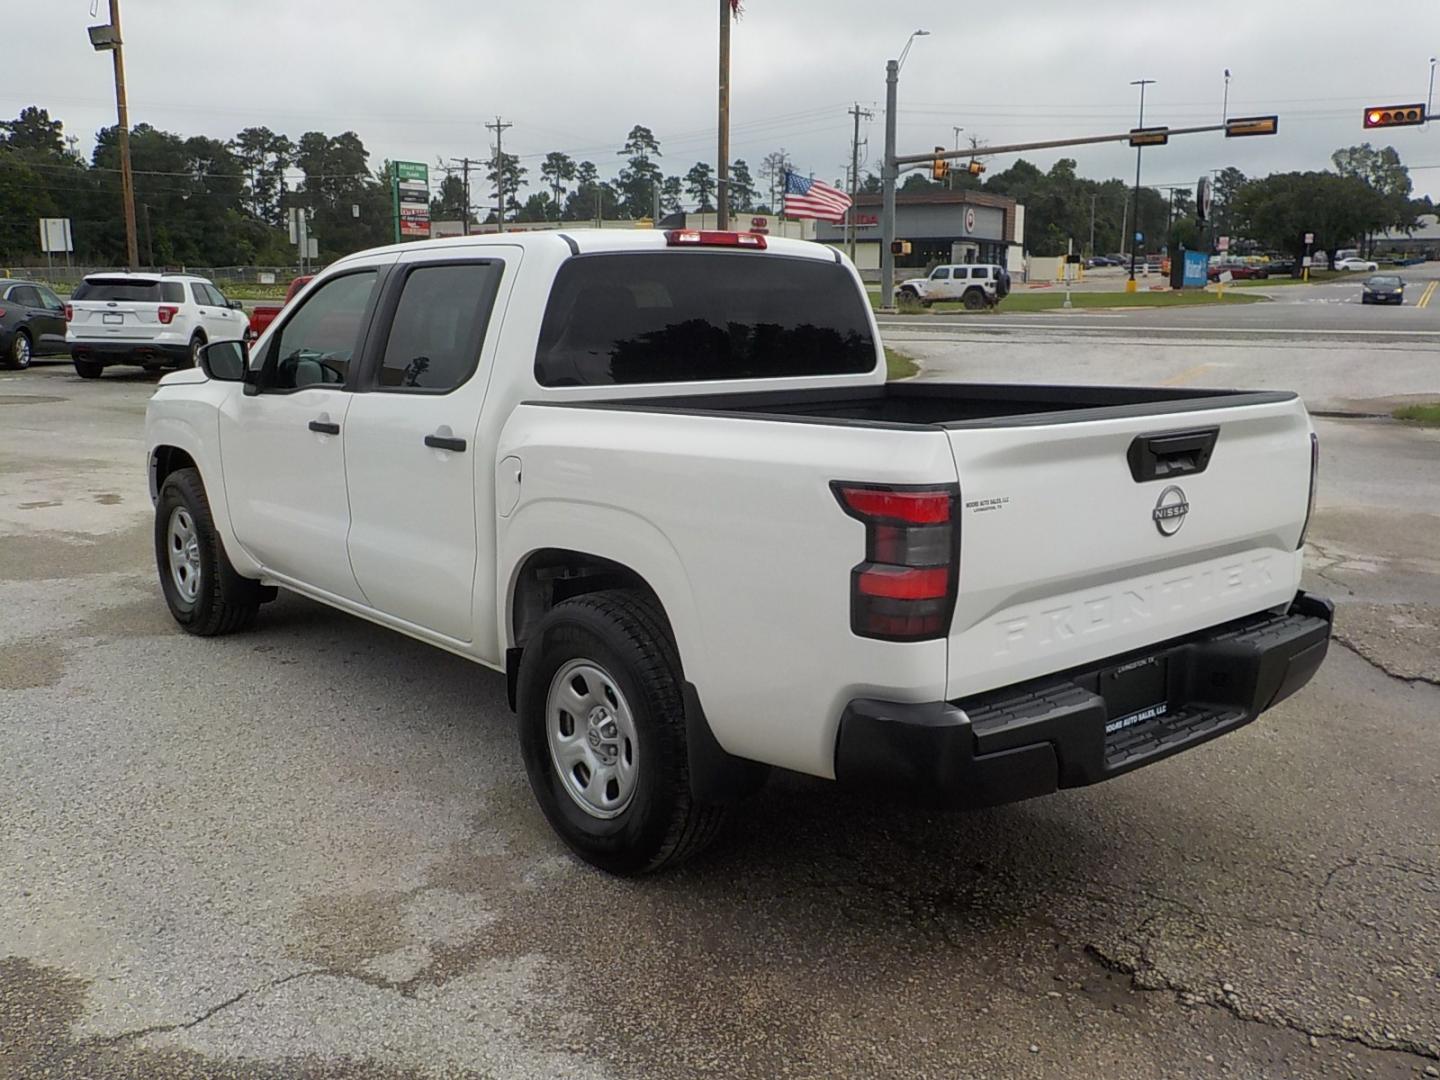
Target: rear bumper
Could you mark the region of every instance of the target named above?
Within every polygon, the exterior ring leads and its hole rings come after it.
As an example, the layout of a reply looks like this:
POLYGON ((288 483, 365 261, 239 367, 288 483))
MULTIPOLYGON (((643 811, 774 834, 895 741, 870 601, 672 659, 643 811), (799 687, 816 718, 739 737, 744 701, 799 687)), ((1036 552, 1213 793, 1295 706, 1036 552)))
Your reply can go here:
POLYGON ((1243 726, 1305 684, 1320 666, 1328 648, 1334 609, 1328 600, 1300 592, 1285 614, 1263 613, 1100 664, 957 701, 913 704, 856 699, 844 711, 837 739, 835 773, 841 783, 908 793, 934 804, 957 807, 995 805, 1102 781, 1170 756, 1243 726), (1166 662, 1165 714, 1119 726, 1099 691, 1102 672, 1151 660, 1166 662))
POLYGON ((189 344, 146 341, 95 341, 73 340, 67 343, 72 358, 104 364, 137 364, 158 362, 174 364, 187 364, 189 360, 189 344))

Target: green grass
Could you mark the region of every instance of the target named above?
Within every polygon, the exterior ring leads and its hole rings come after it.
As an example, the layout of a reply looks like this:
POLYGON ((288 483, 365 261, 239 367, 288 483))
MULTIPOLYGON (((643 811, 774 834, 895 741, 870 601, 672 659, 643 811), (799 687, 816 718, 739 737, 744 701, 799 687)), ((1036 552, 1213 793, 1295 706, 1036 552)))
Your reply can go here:
POLYGON ((1440 402, 1429 404, 1417 404, 1402 406, 1394 411, 1393 416, 1397 419, 1415 422, 1427 426, 1440 426, 1440 402))
MULTIPOLYGON (((1263 302, 1264 297, 1236 295, 1227 291, 1223 298, 1215 292, 1193 290, 1156 292, 1142 291, 1134 293, 1118 292, 1071 292, 1072 308, 1096 309, 1168 307, 1263 302)), ((998 309, 1001 313, 1032 312, 1063 309, 1065 296, 1062 289, 1052 289, 1041 292, 1013 293, 1001 302, 998 309)), ((930 310, 950 313, 965 310, 960 303, 937 304, 930 310)))
POLYGON ((887 346, 885 350, 886 354, 887 372, 888 379, 895 380, 907 378, 916 374, 919 369, 918 363, 908 355, 893 348, 887 346))
MULTIPOLYGON (((1286 274, 1263 279, 1248 279, 1232 282, 1226 288, 1261 288, 1279 286, 1301 285, 1308 283, 1300 279, 1286 274)), ((1343 271, 1317 270, 1311 269, 1309 284, 1354 280, 1359 280, 1369 276, 1368 272, 1358 271, 1343 271)))

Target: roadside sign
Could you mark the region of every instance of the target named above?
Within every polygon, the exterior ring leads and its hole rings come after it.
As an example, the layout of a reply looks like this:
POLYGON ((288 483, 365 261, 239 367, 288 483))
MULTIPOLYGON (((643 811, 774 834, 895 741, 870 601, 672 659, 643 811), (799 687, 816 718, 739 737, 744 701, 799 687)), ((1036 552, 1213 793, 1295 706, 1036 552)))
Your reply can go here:
POLYGON ((71 220, 67 218, 40 218, 39 223, 41 252, 46 254, 67 253, 73 252, 73 235, 71 229, 71 220))
POLYGON ((1227 236, 1221 236, 1217 238, 1216 245, 1216 250, 1222 253, 1228 251, 1230 243, 1230 238, 1227 236))
POLYGON ((1313 257, 1308 255, 1302 258, 1302 268, 1310 268, 1313 264, 1313 257))
POLYGON ((1307 245, 1313 244, 1314 240, 1314 236, 1313 232, 1307 232, 1303 234, 1303 242, 1307 245))
POLYGON ((1142 243, 1144 239, 1144 235, 1141 231, 1136 231, 1133 238, 1135 243, 1142 243))
POLYGON ((1273 135, 1278 132, 1278 115, 1263 116, 1226 119, 1225 124, 1226 128, 1225 133, 1226 137, 1273 135))
POLYGON ((1168 127, 1130 129, 1129 145, 1136 147, 1155 145, 1164 145, 1168 143, 1169 131, 1168 127))
POLYGON ((1220 274, 1218 279, 1221 284, 1230 284, 1234 279, 1232 272, 1227 269, 1220 274))
POLYGON ((428 168, 424 163, 392 162, 392 197, 395 226, 395 236, 397 243, 403 238, 428 238, 430 233, 428 168))
POLYGON ((1183 255, 1182 287, 1203 287, 1207 284, 1209 257, 1206 252, 1186 250, 1183 255))

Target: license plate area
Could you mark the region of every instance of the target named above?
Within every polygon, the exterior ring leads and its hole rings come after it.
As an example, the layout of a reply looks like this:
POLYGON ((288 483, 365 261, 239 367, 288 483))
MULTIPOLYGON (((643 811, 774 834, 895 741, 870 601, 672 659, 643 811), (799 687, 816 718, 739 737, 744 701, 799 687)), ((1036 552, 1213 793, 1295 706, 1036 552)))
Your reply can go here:
POLYGON ((111 313, 107 312, 102 314, 102 322, 107 325, 122 325, 124 321, 124 315, 120 313, 111 313))
POLYGON ((1168 656, 1144 658, 1102 670, 1099 675, 1097 691, 1105 702, 1107 711, 1105 734, 1109 736, 1144 723, 1165 717, 1169 711, 1168 676, 1168 656))

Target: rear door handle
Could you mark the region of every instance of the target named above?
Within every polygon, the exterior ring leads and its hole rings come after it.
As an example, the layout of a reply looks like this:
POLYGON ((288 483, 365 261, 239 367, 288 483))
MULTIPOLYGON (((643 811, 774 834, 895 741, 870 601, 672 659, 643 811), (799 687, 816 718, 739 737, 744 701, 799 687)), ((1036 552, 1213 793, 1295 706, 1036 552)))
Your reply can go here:
POLYGON ((455 452, 465 452, 467 448, 466 439, 432 434, 424 436, 424 444, 428 447, 455 452))
POLYGON ((311 420, 308 425, 309 429, 314 432, 331 435, 337 435, 341 432, 339 423, 317 420, 311 420))

